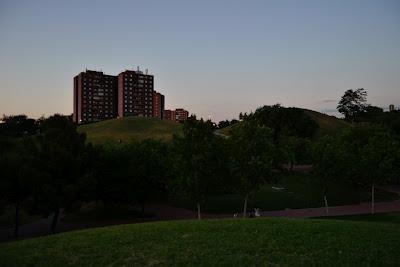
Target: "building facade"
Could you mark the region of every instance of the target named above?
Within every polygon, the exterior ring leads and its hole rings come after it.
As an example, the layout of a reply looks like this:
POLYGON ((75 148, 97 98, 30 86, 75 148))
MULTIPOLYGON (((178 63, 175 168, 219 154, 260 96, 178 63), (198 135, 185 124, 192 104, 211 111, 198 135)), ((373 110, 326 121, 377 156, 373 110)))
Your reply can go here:
POLYGON ((74 77, 74 92, 73 90, 74 104, 73 121, 77 123, 82 123, 99 121, 118 117, 117 116, 117 76, 107 75, 101 72, 87 70, 74 77))
POLYGON ((152 116, 156 118, 160 118, 160 119, 164 118, 164 112, 165 106, 164 108, 165 102, 165 97, 161 93, 154 91, 153 94, 153 114, 152 116))
POLYGON ((118 75, 118 117, 135 116, 153 117, 153 108, 154 76, 152 75, 145 74, 141 71, 126 70, 118 75))
POLYGON ((184 122, 189 116, 189 112, 182 108, 177 108, 179 109, 171 110, 165 110, 165 119, 174 121, 179 122, 184 122))
POLYGON ((154 91, 154 76, 140 71, 126 70, 115 76, 111 75, 107 75, 102 72, 87 70, 74 77, 74 89, 73 93, 74 101, 73 121, 79 124, 100 121, 119 117, 134 116, 153 117, 170 120, 178 122, 182 122, 188 118, 189 112, 181 108, 173 110, 165 110, 165 96, 158 92, 154 91))
POLYGON ((182 108, 179 108, 175 110, 176 121, 178 122, 182 122, 186 120, 189 116, 189 112, 182 108))
POLYGON ((176 117, 175 112, 174 110, 164 110, 165 119, 167 120, 171 120, 176 121, 176 117))

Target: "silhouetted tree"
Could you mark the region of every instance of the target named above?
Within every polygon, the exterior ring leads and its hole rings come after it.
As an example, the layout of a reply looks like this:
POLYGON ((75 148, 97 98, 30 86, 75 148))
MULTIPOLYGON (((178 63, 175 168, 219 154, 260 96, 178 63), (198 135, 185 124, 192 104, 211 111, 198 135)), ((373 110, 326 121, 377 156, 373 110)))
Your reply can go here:
POLYGON ((268 127, 273 130, 273 138, 274 142, 277 142, 281 136, 294 136, 304 138, 309 138, 313 136, 318 129, 318 124, 303 112, 305 111, 297 108, 285 108, 278 104, 277 104, 273 106, 264 106, 257 109, 254 113, 249 115, 247 119, 255 120, 261 125, 268 127))
POLYGON ((274 154, 275 154, 274 147, 272 140, 272 133, 270 129, 264 126, 260 126, 256 121, 244 121, 236 126, 231 132, 232 134, 230 138, 231 146, 231 171, 232 175, 238 183, 238 189, 244 196, 243 218, 245 217, 247 212, 247 206, 248 200, 252 193, 256 192, 261 185, 272 180, 271 172, 274 154))
POLYGON ((355 89, 357 90, 350 89, 345 92, 338 104, 337 109, 337 110, 345 116, 345 119, 351 122, 354 122, 356 116, 361 113, 364 112, 367 106, 366 102, 367 100, 367 92, 362 88, 355 89))
POLYGON ((46 213, 53 213, 53 220, 51 226, 52 233, 55 233, 58 220, 61 208, 67 209, 74 206, 79 200, 80 179, 84 178, 81 169, 85 147, 85 134, 79 134, 76 130, 76 125, 66 117, 59 115, 54 115, 44 121, 40 129, 41 133, 37 140, 39 147, 37 158, 40 159, 40 170, 42 173, 40 180, 40 191, 35 195, 40 203, 41 210, 46 213))
POLYGON ((314 145, 313 156, 313 172, 317 179, 321 182, 324 200, 324 204, 326 209, 326 213, 329 214, 328 193, 329 189, 328 184, 331 182, 335 183, 341 180, 345 180, 348 176, 348 172, 352 165, 348 155, 339 137, 324 136, 314 145))
POLYGON ((175 165, 176 174, 172 183, 174 188, 179 192, 188 194, 195 204, 196 204, 198 219, 201 219, 201 204, 204 202, 210 188, 210 185, 214 176, 213 168, 216 151, 214 150, 217 137, 212 130, 211 122, 209 121, 197 120, 195 116, 190 116, 185 122, 183 128, 183 136, 174 136, 173 145, 174 149, 175 165))
POLYGON ((38 127, 36 121, 33 119, 28 118, 26 115, 16 115, 14 116, 5 116, 1 119, 2 123, 0 123, 0 135, 6 136, 19 137, 26 135, 30 135, 35 134, 37 133, 38 127))
POLYGON ((134 197, 142 207, 142 213, 144 213, 145 204, 149 199, 153 199, 158 197, 164 193, 167 176, 169 172, 168 169, 168 156, 169 158, 168 146, 162 142, 154 140, 145 140, 140 142, 134 143, 129 146, 129 159, 128 163, 129 169, 129 177, 132 177, 134 197))

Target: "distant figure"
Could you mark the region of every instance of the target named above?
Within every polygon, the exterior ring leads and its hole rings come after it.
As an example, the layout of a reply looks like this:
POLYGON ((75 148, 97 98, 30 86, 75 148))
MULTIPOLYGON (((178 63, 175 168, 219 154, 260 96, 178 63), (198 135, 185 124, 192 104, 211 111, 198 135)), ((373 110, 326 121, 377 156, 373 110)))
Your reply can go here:
POLYGON ((239 213, 234 213, 233 217, 236 218, 237 218, 238 214, 239 213))
POLYGON ((255 217, 261 217, 260 210, 259 208, 255 208, 254 211, 255 211, 254 215, 255 213, 255 217))

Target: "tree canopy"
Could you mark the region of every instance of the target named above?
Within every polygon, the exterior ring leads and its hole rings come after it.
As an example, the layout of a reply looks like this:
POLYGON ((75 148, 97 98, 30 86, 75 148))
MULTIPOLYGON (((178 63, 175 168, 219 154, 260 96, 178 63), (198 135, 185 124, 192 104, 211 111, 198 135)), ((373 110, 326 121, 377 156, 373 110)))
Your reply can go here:
POLYGON ((355 90, 351 89, 347 90, 341 98, 338 104, 337 109, 338 111, 344 115, 346 120, 353 122, 354 122, 355 119, 357 115, 363 113, 368 105, 367 106, 366 100, 367 102, 367 93, 363 88, 359 88, 355 90))

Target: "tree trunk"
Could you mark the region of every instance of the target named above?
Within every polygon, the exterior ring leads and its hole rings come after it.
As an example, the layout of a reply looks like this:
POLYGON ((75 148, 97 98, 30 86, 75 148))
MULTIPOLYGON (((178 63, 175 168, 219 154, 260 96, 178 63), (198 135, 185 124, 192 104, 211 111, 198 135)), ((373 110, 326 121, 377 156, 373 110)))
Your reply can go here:
POLYGON ((245 197, 243 211, 243 218, 246 218, 247 212, 247 208, 248 196, 246 193, 245 197))
POLYGON ((108 217, 108 214, 107 203, 104 199, 103 201, 104 215, 104 217, 108 217))
POLYGON ((15 207, 15 224, 14 233, 14 237, 18 237, 19 231, 19 217, 20 203, 21 202, 17 201, 15 207))
POLYGON ((59 207, 57 207, 54 212, 53 218, 51 226, 51 230, 52 234, 55 234, 56 232, 56 227, 58 220, 60 210, 59 207))
POLYGON ((200 204, 201 203, 197 202, 197 213, 199 221, 201 218, 201 213, 200 204))
POLYGON ((374 204, 375 198, 375 185, 373 181, 372 186, 372 193, 371 191, 372 195, 371 208, 371 214, 374 214, 375 210, 374 204))
POLYGON ((329 215, 329 208, 328 203, 327 196, 325 193, 324 197, 324 201, 325 205, 326 215, 329 215))
POLYGON ((145 203, 144 200, 141 204, 141 212, 143 217, 144 217, 145 211, 145 203))

